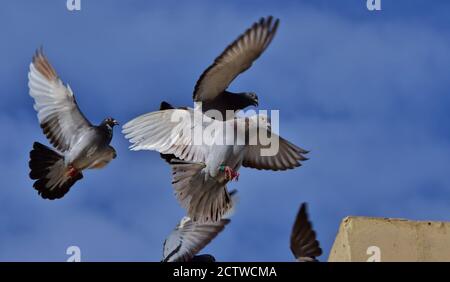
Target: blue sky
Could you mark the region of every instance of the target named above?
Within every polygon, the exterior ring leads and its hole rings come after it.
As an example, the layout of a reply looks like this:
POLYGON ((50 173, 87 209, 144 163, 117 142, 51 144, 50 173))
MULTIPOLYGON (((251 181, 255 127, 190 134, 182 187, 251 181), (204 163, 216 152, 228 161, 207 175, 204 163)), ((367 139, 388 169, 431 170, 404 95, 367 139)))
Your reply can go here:
POLYGON ((289 246, 290 229, 300 203, 306 201, 325 253, 320 259, 326 259, 341 220, 348 215, 399 217, 420 220, 450 220, 450 178, 448 170, 450 166, 450 25, 448 1, 382 0, 382 12, 368 12, 364 0, 330 1, 163 1, 82 1, 82 11, 68 12, 63 1, 1 1, 0 23, 3 39, 0 45, 0 127, 3 131, 0 147, 0 261, 64 261, 66 248, 73 244, 80 247, 83 261, 158 261, 161 257, 163 240, 184 214, 174 197, 170 182, 170 170, 156 152, 130 152, 126 141, 117 128, 112 143, 119 157, 103 170, 85 172, 85 177, 60 201, 43 201, 33 189, 28 174, 28 154, 34 140, 48 144, 41 132, 27 87, 27 71, 33 52, 41 45, 64 81, 70 84, 85 115, 96 124, 109 115, 124 123, 136 116, 156 109, 162 99, 178 105, 191 105, 192 90, 199 75, 230 42, 261 16, 272 15, 281 19, 279 30, 272 44, 251 69, 237 79, 231 86, 231 91, 255 91, 260 97, 260 109, 280 109, 280 133, 296 144, 311 151, 309 160, 301 168, 285 172, 265 172, 242 168, 240 180, 229 185, 229 189, 238 189, 240 200, 231 224, 203 251, 213 253, 219 261, 293 261, 289 246))

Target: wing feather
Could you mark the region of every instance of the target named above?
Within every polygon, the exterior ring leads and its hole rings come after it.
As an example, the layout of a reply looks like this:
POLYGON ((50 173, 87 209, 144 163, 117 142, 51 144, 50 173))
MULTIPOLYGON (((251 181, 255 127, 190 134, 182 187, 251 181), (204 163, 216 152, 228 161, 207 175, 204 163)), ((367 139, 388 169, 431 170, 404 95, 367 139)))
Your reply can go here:
POLYGON ((60 79, 41 49, 38 49, 33 57, 28 76, 29 81, 28 83, 30 96, 34 99, 34 108, 38 113, 38 118, 43 132, 49 140, 52 145, 61 152, 67 151, 84 130, 92 127, 91 123, 87 120, 80 110, 77 104, 72 91, 67 84, 67 88, 60 79))
POLYGON ((303 203, 298 213, 292 230, 290 242, 290 247, 292 252, 298 261, 316 261, 316 257, 320 256, 322 253, 319 242, 316 237, 316 233, 313 229, 312 224, 309 220, 307 210, 306 203, 303 203))
POLYGON ((269 17, 260 19, 260 21, 255 23, 225 49, 205 71, 201 75, 195 86, 193 97, 194 101, 207 101, 215 99, 219 95, 226 90, 230 83, 241 73, 250 68, 252 64, 264 51, 267 48, 274 36, 278 27, 279 21, 277 18, 273 23, 273 19, 270 15, 269 17))
POLYGON ((219 234, 230 221, 229 219, 222 219, 216 222, 200 223, 195 223, 189 217, 184 217, 176 228, 165 241, 163 251, 163 261, 168 262, 185 262, 190 261, 193 257, 219 234))
POLYGON ((255 145, 249 145, 246 153, 244 157, 242 165, 245 167, 255 168, 261 170, 272 170, 274 171, 291 169, 297 167, 301 165, 301 161, 307 160, 307 158, 303 155, 309 152, 293 144, 281 137, 271 133, 271 138, 278 138, 279 142, 279 146, 278 151, 275 155, 271 156, 263 156, 260 152, 264 149, 266 149, 270 146, 264 146, 259 143, 255 145))
POLYGON ((205 162, 209 147, 194 144, 194 133, 197 127, 205 127, 205 121, 210 122, 217 122, 201 114, 195 115, 193 109, 170 109, 150 113, 142 115, 132 120, 123 126, 123 132, 125 136, 132 143, 130 150, 155 150, 163 154, 172 154, 179 158, 187 161, 200 162, 205 162))

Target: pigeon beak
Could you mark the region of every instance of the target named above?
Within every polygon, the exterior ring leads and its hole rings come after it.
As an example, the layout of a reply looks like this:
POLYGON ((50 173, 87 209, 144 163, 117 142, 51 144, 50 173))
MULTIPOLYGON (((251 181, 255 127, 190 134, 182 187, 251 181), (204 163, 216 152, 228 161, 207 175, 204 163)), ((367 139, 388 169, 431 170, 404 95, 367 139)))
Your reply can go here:
POLYGON ((113 124, 115 125, 119 125, 119 122, 117 120, 113 119, 113 124))
POLYGON ((252 105, 256 107, 260 106, 259 105, 259 102, 258 97, 255 93, 252 93, 253 101, 252 105))

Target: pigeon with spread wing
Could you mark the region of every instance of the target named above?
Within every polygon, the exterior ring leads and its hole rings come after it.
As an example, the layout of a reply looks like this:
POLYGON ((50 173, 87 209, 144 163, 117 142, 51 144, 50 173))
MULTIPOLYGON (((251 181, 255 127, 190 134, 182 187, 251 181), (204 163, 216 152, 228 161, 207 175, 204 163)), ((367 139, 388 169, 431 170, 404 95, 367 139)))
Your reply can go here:
POLYGON ((269 119, 264 115, 256 115, 249 117, 238 117, 224 121, 217 120, 210 118, 197 109, 170 109, 142 115, 130 121, 123 126, 123 132, 132 144, 130 150, 154 150, 164 154, 173 154, 177 158, 170 161, 173 175, 172 183, 177 197, 182 206, 186 208, 188 216, 194 221, 218 221, 231 206, 230 197, 226 187, 228 182, 239 177, 238 171, 241 165, 253 168, 277 171, 291 169, 301 165, 301 161, 307 160, 303 155, 307 152, 279 136, 271 132, 269 119), (270 134, 269 144, 262 144, 260 137, 260 131, 270 134))
POLYGON ((301 165, 301 161, 306 160, 306 151, 271 132, 267 117, 261 115, 248 118, 226 115, 226 110, 239 110, 251 105, 257 105, 257 95, 246 93, 233 93, 226 91, 230 83, 241 73, 248 69, 269 45, 277 30, 279 22, 270 16, 256 23, 230 45, 201 76, 194 89, 194 109, 184 107, 176 109, 167 102, 162 102, 159 111, 142 115, 124 125, 123 132, 132 144, 131 150, 157 150, 163 158, 171 164, 173 176, 172 183, 175 189, 175 193, 182 206, 186 208, 188 216, 194 221, 218 221, 230 206, 230 198, 226 188, 228 182, 239 177, 238 171, 241 165, 252 168, 276 171, 290 169, 301 165), (249 139, 258 139, 256 132, 265 132, 278 142, 274 154, 261 154, 269 149, 259 141, 250 144, 249 139), (201 145, 193 139, 197 131, 206 131, 212 131, 201 138, 201 145), (222 118, 210 114, 209 109, 221 113, 222 118), (232 134, 236 129, 237 135, 232 134), (172 118, 178 117, 178 121, 172 118))
POLYGON ((29 94, 34 100, 34 108, 37 112, 38 119, 45 135, 56 150, 50 148, 35 141, 30 154, 29 166, 31 170, 29 176, 35 181, 33 186, 44 199, 58 199, 64 196, 77 181, 83 178, 82 170, 86 169, 103 167, 116 157, 116 150, 109 145, 113 134, 113 127, 119 123, 114 118, 106 118, 97 126, 91 124, 82 113, 78 106, 73 93, 69 85, 64 85, 51 64, 43 53, 42 48, 35 52, 30 66, 28 77, 29 94))
MULTIPOLYGON (((258 96, 253 92, 249 92, 233 93, 226 90, 233 80, 240 74, 244 72, 251 67, 253 63, 265 50, 268 47, 275 35, 279 24, 279 19, 273 20, 272 15, 266 18, 262 18, 256 22, 227 47, 201 75, 196 84, 194 89, 193 98, 196 108, 201 107, 202 111, 207 113, 210 116, 220 120, 226 120, 234 117, 235 112, 251 106, 259 106, 258 96)), ((164 100, 160 105, 160 110, 173 109, 174 107, 164 100)), ((176 157, 171 154, 161 154, 161 157, 168 162, 176 157)))

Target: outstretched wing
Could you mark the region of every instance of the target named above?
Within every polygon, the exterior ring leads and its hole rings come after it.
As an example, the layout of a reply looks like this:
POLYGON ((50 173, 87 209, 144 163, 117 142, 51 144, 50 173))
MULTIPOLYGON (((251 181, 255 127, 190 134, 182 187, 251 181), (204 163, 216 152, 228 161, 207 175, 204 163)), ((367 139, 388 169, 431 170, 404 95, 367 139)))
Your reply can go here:
POLYGON ((222 219, 216 222, 210 222, 202 224, 193 222, 190 218, 184 217, 176 228, 169 236, 164 243, 163 252, 163 262, 184 262, 189 261, 203 248, 221 232, 230 221, 229 219, 222 219))
MULTIPOLYGON (((172 154, 183 160, 195 162, 205 162, 209 146, 202 145, 213 141, 205 140, 204 135, 198 132, 203 132, 203 128, 208 124, 220 122, 211 119, 200 113, 194 114, 193 109, 167 109, 169 110, 157 111, 142 115, 130 121, 123 126, 123 132, 125 136, 132 143, 130 150, 155 150, 163 154, 172 154)), ((213 136, 208 136, 213 139, 213 136)))
POLYGON ((273 22, 273 18, 270 16, 266 18, 262 18, 226 48, 219 57, 216 58, 213 64, 206 69, 200 77, 196 84, 193 96, 194 101, 205 101, 212 100, 222 93, 237 76, 251 67, 252 63, 258 58, 269 45, 275 34, 279 23, 278 19, 273 22))
POLYGON ((35 99, 34 108, 38 113, 38 118, 44 133, 52 145, 61 152, 69 150, 71 146, 77 139, 80 133, 92 126, 79 109, 72 91, 67 84, 67 88, 59 78, 55 70, 43 53, 42 48, 36 51, 33 57, 28 76, 29 81, 28 83, 30 96, 35 99))
POLYGON ((298 261, 304 261, 302 262, 312 261, 316 261, 316 257, 320 256, 322 254, 322 250, 318 241, 316 238, 316 234, 312 227, 312 223, 309 221, 308 216, 307 210, 306 203, 303 203, 298 213, 292 230, 291 237, 290 247, 292 252, 298 261))
POLYGON ((274 170, 274 171, 291 169, 300 166, 302 161, 308 160, 304 155, 309 152, 293 144, 281 137, 271 132, 271 138, 274 140, 278 140, 278 147, 273 145, 275 144, 263 145, 258 141, 256 145, 249 145, 242 164, 245 167, 255 168, 261 170, 274 170), (277 149, 277 151, 270 155, 262 155, 263 150, 268 150, 270 146, 274 146, 272 150, 277 149))

